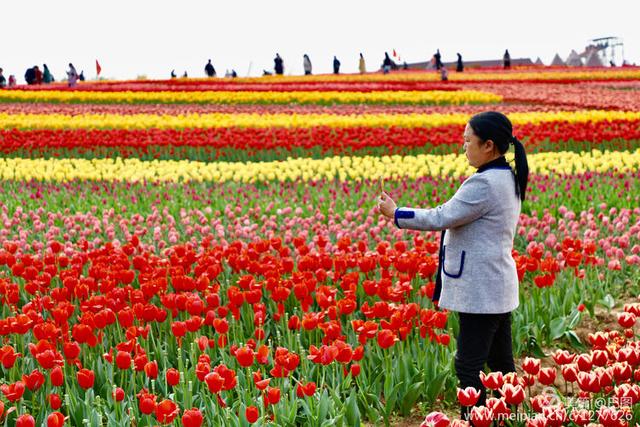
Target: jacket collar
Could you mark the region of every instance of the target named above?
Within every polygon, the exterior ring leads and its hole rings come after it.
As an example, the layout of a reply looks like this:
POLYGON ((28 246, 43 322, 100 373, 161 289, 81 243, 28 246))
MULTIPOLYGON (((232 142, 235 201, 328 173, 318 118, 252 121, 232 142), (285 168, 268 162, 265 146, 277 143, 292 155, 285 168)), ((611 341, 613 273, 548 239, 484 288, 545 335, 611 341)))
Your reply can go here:
POLYGON ((477 173, 481 173, 487 170, 492 169, 511 169, 511 168, 506 160, 505 156, 501 156, 497 158, 484 164, 477 169, 477 173))

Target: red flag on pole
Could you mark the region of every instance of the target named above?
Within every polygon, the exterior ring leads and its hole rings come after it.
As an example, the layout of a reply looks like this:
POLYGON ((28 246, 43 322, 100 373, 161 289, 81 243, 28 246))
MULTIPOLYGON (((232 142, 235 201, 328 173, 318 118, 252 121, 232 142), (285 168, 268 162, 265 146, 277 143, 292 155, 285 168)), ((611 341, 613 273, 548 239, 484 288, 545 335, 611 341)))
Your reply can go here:
POLYGON ((101 72, 101 67, 97 59, 96 62, 96 74, 99 76, 101 72))

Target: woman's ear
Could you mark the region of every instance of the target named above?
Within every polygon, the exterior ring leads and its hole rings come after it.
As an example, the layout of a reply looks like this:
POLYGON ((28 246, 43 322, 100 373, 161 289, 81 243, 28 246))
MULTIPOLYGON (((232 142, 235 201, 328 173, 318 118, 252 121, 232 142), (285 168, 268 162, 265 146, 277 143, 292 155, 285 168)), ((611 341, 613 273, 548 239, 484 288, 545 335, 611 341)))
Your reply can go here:
POLYGON ((489 153, 493 152, 496 146, 495 145, 493 141, 494 140, 489 139, 485 141, 485 142, 483 145, 485 152, 489 153))

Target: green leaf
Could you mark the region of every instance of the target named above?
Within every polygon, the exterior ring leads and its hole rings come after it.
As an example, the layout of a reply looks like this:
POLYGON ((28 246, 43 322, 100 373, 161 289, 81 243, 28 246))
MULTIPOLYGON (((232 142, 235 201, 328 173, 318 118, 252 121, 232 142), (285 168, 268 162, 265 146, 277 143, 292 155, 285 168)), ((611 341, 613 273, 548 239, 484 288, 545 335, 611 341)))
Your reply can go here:
POLYGON ((581 312, 577 310, 574 310, 569 320, 567 327, 567 329, 574 329, 575 327, 579 322, 581 318, 581 312))
POLYGON ((324 421, 327 416, 329 408, 329 397, 327 392, 326 389, 324 389, 322 395, 320 399, 318 411, 318 417, 317 421, 320 422, 324 421))
POLYGON ((535 336, 530 336, 528 339, 528 351, 535 357, 540 358, 544 358, 548 356, 544 353, 544 352, 539 344, 539 343, 535 336))
POLYGON ((403 385, 402 381, 394 386, 389 395, 385 394, 385 413, 388 415, 386 416, 390 415, 394 408, 397 401, 398 395, 398 389, 403 385))
POLYGON ((449 375, 449 371, 442 371, 436 375, 429 383, 425 392, 425 396, 429 402, 434 402, 436 397, 442 391, 443 385, 445 381, 449 375))
POLYGON ((403 396, 400 396, 400 413, 402 416, 406 416, 409 414, 420 394, 418 390, 422 387, 423 383, 422 381, 411 384, 407 391, 403 396))
POLYGON ((349 426, 360 426, 360 414, 356 400, 355 395, 353 392, 347 400, 346 405, 346 411, 345 413, 347 420, 349 426))
POLYGON ((564 334, 566 330, 566 319, 563 317, 559 318, 556 318, 551 321, 549 326, 551 339, 554 340, 561 338, 564 334))
POLYGON ((602 305, 611 310, 614 306, 615 305, 615 301, 611 294, 606 294, 602 299, 597 302, 602 305))
POLYGON ((584 351, 586 348, 584 344, 582 343, 580 339, 573 330, 569 331, 565 331, 565 335, 573 348, 579 351, 584 351))

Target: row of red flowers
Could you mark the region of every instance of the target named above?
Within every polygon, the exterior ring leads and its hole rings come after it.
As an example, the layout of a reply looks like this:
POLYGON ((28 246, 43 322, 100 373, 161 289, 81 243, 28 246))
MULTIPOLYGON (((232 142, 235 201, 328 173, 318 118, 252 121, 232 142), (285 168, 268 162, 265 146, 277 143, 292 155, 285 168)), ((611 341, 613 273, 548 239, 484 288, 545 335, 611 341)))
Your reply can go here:
MULTIPOLYGON (((0 153, 9 154, 18 151, 23 155, 52 153, 60 149, 79 149, 78 153, 89 152, 101 148, 115 149, 114 155, 133 157, 148 154, 159 155, 164 152, 171 157, 173 147, 184 147, 204 149, 208 153, 215 153, 222 149, 245 151, 249 154, 256 151, 271 150, 316 149, 323 153, 341 154, 369 148, 382 147, 393 153, 401 154, 410 149, 444 147, 445 151, 458 151, 464 129, 463 125, 451 125, 431 128, 390 128, 368 127, 336 128, 321 127, 307 128, 241 128, 117 130, 0 130, 0 153)), ((542 144, 572 141, 577 143, 587 141, 593 144, 611 141, 620 141, 620 148, 624 148, 624 141, 640 141, 640 121, 612 121, 614 122, 578 123, 557 122, 551 123, 518 125, 514 132, 532 151, 542 144)), ((218 157, 224 158, 223 152, 218 157)))

